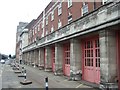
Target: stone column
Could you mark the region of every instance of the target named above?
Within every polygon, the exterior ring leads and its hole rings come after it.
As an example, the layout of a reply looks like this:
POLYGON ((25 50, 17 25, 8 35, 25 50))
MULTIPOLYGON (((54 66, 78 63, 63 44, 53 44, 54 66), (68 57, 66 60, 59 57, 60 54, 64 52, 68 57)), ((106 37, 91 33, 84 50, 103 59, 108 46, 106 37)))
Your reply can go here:
POLYGON ((25 63, 27 66, 28 58, 28 52, 26 52, 26 63, 25 63))
POLYGON ((51 47, 47 46, 45 49, 45 71, 52 71, 52 66, 51 53, 51 47))
POLYGON ((23 53, 22 56, 22 65, 24 63, 25 57, 25 53, 23 53))
POLYGON ((113 32, 109 30, 110 31, 106 30, 101 31, 99 33, 99 35, 100 39, 99 37, 100 45, 100 78, 101 86, 107 87, 111 87, 114 88, 114 86, 118 85, 116 84, 117 72, 116 73, 117 69, 117 67, 116 60, 117 62, 116 55, 116 39, 115 32, 113 32))
POLYGON ((34 62, 34 67, 36 67, 36 50, 34 50, 34 60, 33 58, 34 62))
POLYGON ((29 65, 31 65, 31 51, 29 51, 29 65))
POLYGON ((29 50, 29 61, 28 65, 30 65, 31 59, 31 52, 29 50))
POLYGON ((29 57, 30 55, 29 54, 29 50, 28 53, 27 58, 28 56, 27 61, 27 65, 29 65, 29 59, 30 61, 29 57))
POLYGON ((63 47, 58 43, 56 43, 55 46, 55 73, 53 74, 58 75, 62 75, 63 73, 63 47))
POLYGON ((39 65, 39 49, 37 49, 36 52, 36 63, 38 67, 39 65))
POLYGON ((82 49, 80 45, 81 44, 79 39, 79 41, 76 39, 71 39, 70 46, 70 79, 73 80, 80 80, 82 75, 82 62, 81 64, 82 60, 82 52, 81 54, 82 50, 82 49))
POLYGON ((30 51, 30 65, 32 65, 32 55, 33 57, 32 51, 30 51))
POLYGON ((40 54, 40 49, 39 47, 38 58, 38 65, 40 68, 40 63, 41 57, 40 56, 41 52, 40 54))
POLYGON ((26 52, 26 59, 25 64, 27 64, 28 54, 28 52, 26 52))
POLYGON ((34 51, 32 51, 32 67, 34 64, 34 51))
POLYGON ((44 53, 44 48, 40 48, 39 51, 39 61, 40 69, 44 69, 45 68, 44 65, 44 58, 45 60, 44 56, 45 58, 44 53))
POLYGON ((25 63, 23 64, 26 64, 27 58, 27 53, 25 51, 25 63))

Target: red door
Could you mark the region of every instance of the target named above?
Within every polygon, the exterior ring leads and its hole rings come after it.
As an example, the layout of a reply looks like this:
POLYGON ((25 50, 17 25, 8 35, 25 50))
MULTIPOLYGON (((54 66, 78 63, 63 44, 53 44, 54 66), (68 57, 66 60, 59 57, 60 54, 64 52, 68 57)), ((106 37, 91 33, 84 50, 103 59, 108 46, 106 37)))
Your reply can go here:
POLYGON ((52 70, 54 73, 55 69, 55 47, 52 47, 52 70))
POLYGON ((95 83, 99 83, 100 79, 100 54, 99 43, 99 39, 97 38, 92 38, 90 39, 84 40, 83 45, 83 63, 84 61, 83 70, 83 79, 87 81, 95 83))
POLYGON ((63 52, 64 56, 64 69, 63 72, 64 70, 64 75, 69 76, 70 76, 70 45, 68 44, 66 45, 64 45, 64 54, 63 52))
POLYGON ((118 80, 119 90, 120 90, 120 32, 118 32, 117 35, 117 46, 118 50, 117 48, 118 52, 117 51, 118 55, 117 53, 118 56, 118 80))

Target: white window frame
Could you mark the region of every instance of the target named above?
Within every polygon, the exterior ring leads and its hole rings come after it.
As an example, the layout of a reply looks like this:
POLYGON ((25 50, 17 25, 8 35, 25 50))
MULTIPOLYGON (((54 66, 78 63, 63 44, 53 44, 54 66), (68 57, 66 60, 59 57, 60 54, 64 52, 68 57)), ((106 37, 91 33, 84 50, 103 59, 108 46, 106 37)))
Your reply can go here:
POLYGON ((52 33, 54 30, 54 28, 52 24, 51 31, 52 33))
POLYGON ((34 29, 32 30, 33 32, 33 36, 34 34, 34 29))
POLYGON ((102 0, 103 5, 108 2, 112 0, 102 0))
POLYGON ((35 35, 37 32, 37 27, 35 27, 34 29, 35 31, 35 35))
MULTIPOLYGON (((68 25, 72 20, 72 18, 71 18, 69 19, 68 20, 68 25)), ((69 11, 69 16, 68 17, 72 16, 72 15, 69 11)))
POLYGON ((42 28, 44 28, 44 22, 40 23, 42 24, 42 28))
POLYGON ((58 6, 58 15, 61 15, 62 13, 62 2, 60 2, 58 6))
POLYGON ((40 31, 40 24, 36 27, 38 27, 38 31, 40 31))
POLYGON ((48 15, 46 18, 46 25, 48 25, 48 15))
POLYGON ((62 23, 59 18, 58 25, 58 30, 62 25, 62 23))
POLYGON ((54 9, 51 13, 51 21, 55 20, 54 19, 54 9))
POLYGON ((46 28, 46 35, 48 35, 48 30, 46 28))
POLYGON ((36 37, 35 36, 34 43, 36 41, 36 37))
POLYGON ((68 8, 72 6, 72 0, 68 0, 68 8))
POLYGON ((87 13, 88 13, 88 4, 85 4, 85 2, 83 2, 83 7, 81 8, 81 12, 82 16, 87 13))
POLYGON ((68 25, 72 20, 72 18, 71 18, 69 19, 68 20, 68 25))

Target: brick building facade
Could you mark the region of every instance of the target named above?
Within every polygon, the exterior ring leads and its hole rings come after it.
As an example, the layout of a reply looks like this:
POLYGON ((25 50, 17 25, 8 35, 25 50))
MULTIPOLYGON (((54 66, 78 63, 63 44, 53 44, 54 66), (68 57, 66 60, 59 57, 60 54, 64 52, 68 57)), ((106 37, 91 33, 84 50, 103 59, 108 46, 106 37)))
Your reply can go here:
POLYGON ((79 80, 81 79, 92 83, 95 83, 101 86, 110 87, 116 87, 119 82, 120 75, 119 73, 120 69, 117 67, 119 67, 120 59, 119 55, 120 53, 120 37, 119 30, 118 26, 120 25, 120 18, 119 16, 120 12, 119 7, 120 9, 120 3, 119 1, 115 2, 107 2, 103 4, 101 0, 101 2, 72 2, 72 0, 69 0, 65 2, 60 2, 58 1, 54 2, 50 2, 49 4, 44 10, 38 17, 29 29, 28 36, 29 45, 23 48, 23 59, 26 63, 34 66, 34 67, 38 66, 46 71, 51 70, 55 75, 62 74, 69 77, 79 80))

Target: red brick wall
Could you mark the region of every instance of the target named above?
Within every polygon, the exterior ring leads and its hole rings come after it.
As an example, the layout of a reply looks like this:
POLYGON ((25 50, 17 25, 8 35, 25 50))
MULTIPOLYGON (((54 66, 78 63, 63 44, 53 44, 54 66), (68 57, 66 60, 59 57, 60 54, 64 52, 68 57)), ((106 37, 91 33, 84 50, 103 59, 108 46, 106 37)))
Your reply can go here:
MULTIPOLYGON (((64 26, 68 24, 68 19, 69 11, 72 15, 72 21, 73 21, 81 17, 81 14, 82 2, 73 2, 71 7, 68 8, 68 3, 66 2, 62 2, 62 14, 60 15, 58 15, 58 8, 59 2, 54 6, 55 3, 51 2, 53 3, 49 3, 49 4, 45 9, 45 13, 46 13, 45 17, 48 16, 48 25, 46 25, 46 18, 45 21, 45 25, 44 23, 45 28, 44 26, 45 33, 46 33, 46 29, 48 32, 49 33, 50 33, 52 25, 53 25, 55 31, 56 30, 58 29, 58 24, 59 18, 62 23, 62 26, 64 26), (54 19, 55 20, 51 21, 51 11, 53 11, 54 9, 54 19), (50 9, 52 6, 53 8, 50 10, 50 9)), ((88 11, 90 12, 94 10, 94 3, 92 2, 87 2, 88 4, 88 9, 89 9, 88 11)), ((36 32, 39 33, 39 37, 40 39, 43 32, 42 26, 41 23, 43 22, 41 19, 40 24, 40 31, 36 32)), ((35 23, 33 24, 37 24, 37 23, 43 16, 43 11, 41 15, 40 13, 40 17, 39 15, 35 23)), ((96 7, 97 9, 100 5, 101 7, 101 2, 96 2, 95 5, 96 3, 96 7)), ((30 39, 35 39, 36 37, 35 33, 33 37, 33 38, 30 39)), ((45 34, 43 34, 45 35, 47 35, 45 34)), ((34 40, 30 40, 32 41, 34 40)))

